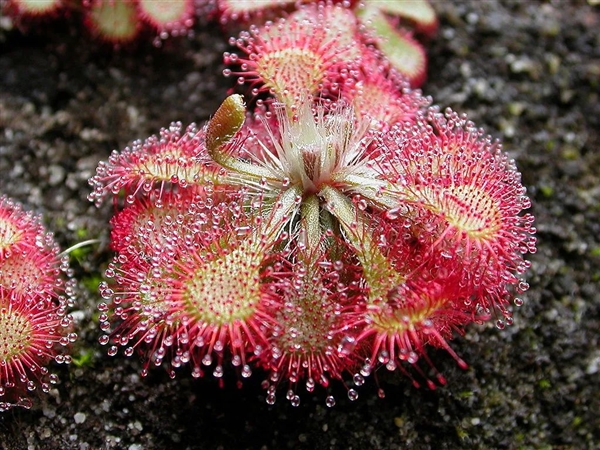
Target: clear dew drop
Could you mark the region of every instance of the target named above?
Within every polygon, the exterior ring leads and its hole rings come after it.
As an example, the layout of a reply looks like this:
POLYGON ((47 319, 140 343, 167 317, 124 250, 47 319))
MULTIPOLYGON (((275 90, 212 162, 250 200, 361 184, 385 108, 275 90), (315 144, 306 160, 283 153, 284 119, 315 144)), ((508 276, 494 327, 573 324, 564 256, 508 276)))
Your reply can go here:
POLYGON ((390 360, 389 355, 387 351, 381 351, 378 356, 378 361, 382 364, 387 364, 390 360))
POLYGON ((394 220, 398 219, 400 215, 400 211, 399 208, 395 208, 388 210, 385 214, 386 218, 390 220, 394 220))
POLYGON ((348 392, 348 397, 351 401, 355 401, 357 400, 359 395, 357 391, 353 389, 349 389, 348 392))
POLYGON ((335 406, 336 402, 334 397, 332 396, 327 396, 325 402, 326 406, 330 408, 334 406, 335 406))
POLYGON ((372 366, 369 364, 364 364, 360 371, 360 374, 365 377, 369 376, 370 375, 372 370, 372 366))
POLYGON ((415 364, 417 363, 419 358, 418 354, 414 352, 410 352, 407 359, 407 362, 411 364, 415 364))
POLYGON ((358 374, 354 374, 353 379, 354 384, 357 386, 361 386, 363 385, 365 381, 364 377, 360 374, 356 373, 358 374))
POLYGON ((266 403, 270 405, 274 405, 276 400, 276 398, 274 394, 268 394, 266 398, 266 403))
POLYGON ((241 376, 244 378, 248 378, 252 375, 252 371, 249 365, 244 365, 241 372, 241 376))

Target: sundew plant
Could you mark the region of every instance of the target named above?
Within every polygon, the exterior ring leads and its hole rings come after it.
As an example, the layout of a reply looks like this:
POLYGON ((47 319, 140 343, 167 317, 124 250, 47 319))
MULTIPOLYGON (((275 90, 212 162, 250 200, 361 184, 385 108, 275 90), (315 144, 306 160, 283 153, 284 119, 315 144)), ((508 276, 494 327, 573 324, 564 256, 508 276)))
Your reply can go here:
POLYGON ((173 376, 184 370, 199 378, 207 374, 222 380, 227 370, 236 371, 240 383, 257 369, 263 374, 268 403, 274 403, 280 390, 294 406, 300 403, 300 390, 324 389, 327 405, 334 405, 329 383, 349 380, 348 396, 355 400, 366 376, 382 368, 409 376, 415 386, 424 384, 432 388, 447 382, 427 353, 428 346, 446 349, 462 368, 467 365, 448 343, 470 323, 494 320, 499 329, 512 323, 512 306, 523 303, 519 296, 528 286, 523 277, 529 266, 523 255, 535 251, 533 216, 523 212, 530 204, 515 164, 494 141, 460 113, 439 109, 390 64, 385 55, 365 38, 361 21, 348 6, 322 3, 304 5, 284 18, 249 27, 230 42, 238 51, 225 53, 226 75, 233 76, 246 95, 230 94, 205 126, 173 124, 148 139, 135 142, 100 164, 92 180, 90 199, 98 204, 111 195, 117 210, 111 224, 114 256, 102 285, 101 324, 109 354, 142 355, 144 375, 153 366, 163 366, 173 376))
MULTIPOLYGON (((437 387, 447 382, 427 348, 442 348, 464 369, 467 364, 449 343, 470 324, 492 321, 500 330, 513 323, 513 310, 529 286, 524 277, 530 265, 525 256, 536 251, 531 205, 514 162, 500 145, 461 113, 439 107, 417 88, 425 81, 426 57, 418 38, 432 35, 438 23, 428 2, 385 2, 195 1, 91 0, 80 4, 83 22, 92 35, 117 46, 147 35, 159 40, 190 33, 199 13, 217 19, 227 30, 237 29, 223 58, 226 76, 235 80, 235 86, 206 124, 171 123, 156 135, 136 141, 99 164, 90 182, 89 200, 99 206, 109 198, 114 208, 109 239, 113 255, 100 286, 100 341, 110 355, 140 356, 143 376, 158 365, 171 375, 212 376, 223 386, 228 372, 235 374, 239 387, 249 376, 261 376, 269 405, 282 395, 296 407, 302 391, 320 391, 329 407, 336 404, 331 383, 345 385, 349 399, 356 400, 365 379, 378 371, 398 372, 417 386, 437 387)), ((7 286, 21 286, 45 276, 0 274, 0 362, 5 369, 1 374, 0 403, 7 387, 19 386, 18 395, 37 384, 28 372, 46 373, 45 362, 64 359, 58 348, 75 340, 67 310, 71 291, 60 278, 58 252, 52 243, 46 266, 51 273, 44 301, 17 302, 21 294, 9 292, 7 286), (49 307, 50 324, 41 323, 40 307, 49 307)), ((24 27, 61 13, 72 4, 55 1, 8 0, 6 10, 24 27)), ((0 258, 9 258, 4 250, 19 223, 0 218, 0 258)))

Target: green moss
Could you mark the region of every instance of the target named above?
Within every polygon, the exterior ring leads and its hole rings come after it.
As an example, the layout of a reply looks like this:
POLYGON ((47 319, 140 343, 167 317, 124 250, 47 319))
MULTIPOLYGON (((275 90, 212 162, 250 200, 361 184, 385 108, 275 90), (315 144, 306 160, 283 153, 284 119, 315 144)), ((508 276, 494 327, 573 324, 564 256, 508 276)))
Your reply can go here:
POLYGON ((509 103, 508 108, 509 113, 513 116, 520 116, 523 112, 525 108, 525 104, 520 102, 513 102, 509 103))
POLYGON ((94 293, 98 292, 98 287, 100 283, 103 279, 100 275, 101 274, 93 274, 82 278, 81 282, 89 292, 94 293))
POLYGON ((462 428, 458 426, 456 427, 456 431, 458 438, 462 441, 464 441, 468 439, 469 437, 469 435, 467 431, 462 428))
POLYGON ((540 388, 545 390, 551 388, 551 383, 550 381, 546 379, 543 379, 538 382, 538 385, 540 388))
POLYGON ((554 140, 548 140, 547 142, 546 140, 545 146, 546 150, 550 152, 554 150, 556 147, 556 141, 554 140))
POLYGON ((74 355, 72 355, 72 362, 74 366, 79 368, 84 367, 89 367, 93 364, 94 354, 93 350, 85 348, 86 349, 81 349, 81 351, 74 355))
POLYGON ((562 149, 561 153, 561 157, 565 160, 575 160, 580 158, 580 155, 579 150, 572 146, 566 146, 562 149))
POLYGON ((554 190, 553 187, 546 185, 540 185, 538 189, 542 196, 546 198, 552 198, 554 194, 554 190))
POLYGON ((590 255, 594 257, 596 257, 600 256, 600 247, 595 247, 590 250, 590 255))

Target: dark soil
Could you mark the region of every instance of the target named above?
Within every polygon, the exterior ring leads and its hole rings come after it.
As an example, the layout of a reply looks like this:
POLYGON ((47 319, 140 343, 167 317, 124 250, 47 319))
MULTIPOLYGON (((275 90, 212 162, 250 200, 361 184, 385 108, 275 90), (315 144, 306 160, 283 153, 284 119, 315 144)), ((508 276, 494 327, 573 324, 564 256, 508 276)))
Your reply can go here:
POLYGON ((13 410, 0 416, 0 447, 7 449, 281 449, 290 448, 327 449, 589 449, 600 448, 600 102, 600 7, 581 1, 471 1, 459 3, 433 2, 441 21, 439 33, 430 44, 429 80, 423 89, 438 104, 464 113, 493 136, 500 138, 522 172, 537 220, 539 249, 532 259, 525 305, 515 311, 515 324, 501 332, 491 325, 470 327, 466 336, 453 341, 453 347, 471 366, 464 372, 444 352, 431 352, 436 364, 444 370, 449 385, 434 391, 413 388, 407 379, 382 373, 379 382, 388 394, 379 400, 373 379, 360 389, 360 399, 350 403, 342 386, 336 389, 337 406, 326 408, 323 392, 302 395, 302 404, 295 408, 282 398, 273 406, 266 405, 258 373, 239 391, 232 382, 220 390, 213 379, 195 381, 184 375, 172 380, 159 369, 144 380, 138 376, 140 364, 133 358, 108 357, 99 345, 95 306, 99 299, 94 289, 110 256, 107 246, 110 205, 99 210, 87 201, 88 181, 98 162, 135 139, 147 137, 175 120, 203 122, 215 111, 232 82, 221 75, 221 54, 226 48, 226 37, 215 25, 200 25, 193 39, 172 39, 159 49, 149 44, 117 52, 89 40, 74 25, 58 21, 38 26, 24 34, 10 27, 8 19, 0 19, 0 191, 42 214, 64 249, 87 238, 100 238, 102 243, 80 253, 72 262, 82 290, 75 315, 81 337, 72 352, 78 364, 56 368, 62 381, 47 395, 36 398, 32 410, 13 410))

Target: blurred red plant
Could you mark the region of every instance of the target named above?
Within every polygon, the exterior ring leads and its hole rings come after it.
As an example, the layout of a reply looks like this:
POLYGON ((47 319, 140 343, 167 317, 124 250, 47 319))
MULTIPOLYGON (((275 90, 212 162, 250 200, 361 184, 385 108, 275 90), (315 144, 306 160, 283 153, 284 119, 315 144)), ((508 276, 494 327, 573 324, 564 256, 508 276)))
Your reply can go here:
POLYGON ((0 199, 0 412, 16 406, 31 408, 31 393, 39 388, 44 392, 49 392, 51 383, 57 383, 57 376, 49 372, 48 365, 53 360, 59 363, 69 363, 71 358, 64 348, 77 338, 72 331, 72 320, 67 311, 73 304, 74 280, 67 280, 63 272, 68 271, 68 257, 61 255, 52 235, 44 229, 40 217, 24 210, 20 204, 2 195, 0 199))

